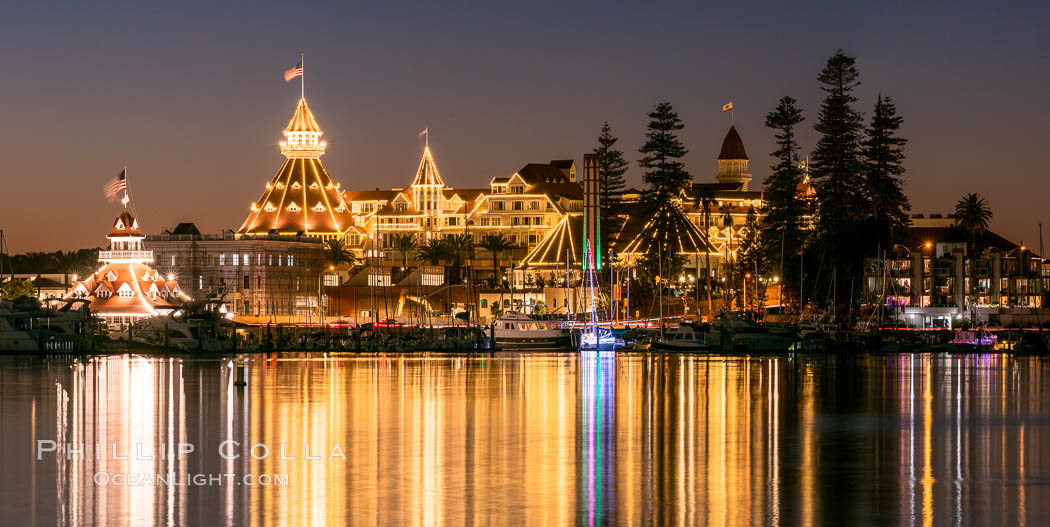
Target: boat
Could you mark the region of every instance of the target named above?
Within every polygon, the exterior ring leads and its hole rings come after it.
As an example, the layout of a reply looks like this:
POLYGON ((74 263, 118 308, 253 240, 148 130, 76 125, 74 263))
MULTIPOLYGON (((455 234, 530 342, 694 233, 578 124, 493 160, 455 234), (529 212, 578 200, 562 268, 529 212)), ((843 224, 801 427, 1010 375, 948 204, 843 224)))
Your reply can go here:
POLYGON ((678 328, 665 334, 664 337, 653 339, 651 349, 662 351, 694 352, 703 351, 707 351, 711 348, 708 343, 708 336, 710 329, 710 325, 697 326, 693 324, 681 324, 678 328))
POLYGON ((997 335, 991 332, 981 329, 975 330, 959 330, 955 332, 952 339, 949 344, 949 350, 952 352, 962 353, 971 352, 992 351, 996 344, 998 339, 997 335))
POLYGON ((716 317, 710 332, 710 343, 712 348, 730 352, 779 352, 791 350, 796 341, 796 338, 774 334, 760 324, 731 313, 722 313, 716 317))
POLYGON ((51 303, 43 308, 35 299, 25 298, 12 301, 0 301, 0 351, 53 353, 72 352, 90 352, 98 350, 98 343, 95 338, 97 322, 88 309, 86 301, 78 299, 61 303, 61 308, 51 303))
POLYGON ((612 351, 624 347, 625 343, 623 338, 615 335, 611 328, 598 326, 599 327, 587 327, 580 332, 578 341, 579 343, 578 349, 582 351, 612 351))
POLYGON ((570 333, 563 322, 553 318, 543 318, 518 312, 506 312, 495 320, 492 325, 492 334, 498 348, 537 348, 556 349, 565 348, 570 345, 570 333))

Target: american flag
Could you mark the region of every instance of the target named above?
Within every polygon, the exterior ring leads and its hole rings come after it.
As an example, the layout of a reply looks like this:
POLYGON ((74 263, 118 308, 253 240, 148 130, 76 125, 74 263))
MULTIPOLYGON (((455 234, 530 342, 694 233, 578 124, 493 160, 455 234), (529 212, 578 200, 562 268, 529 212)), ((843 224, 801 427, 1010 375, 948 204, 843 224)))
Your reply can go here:
POLYGON ((107 182, 104 187, 104 194, 107 200, 112 202, 120 192, 125 191, 127 187, 126 176, 126 168, 121 171, 119 175, 107 182))
POLYGON ((303 68, 302 61, 299 61, 296 65, 289 69, 284 72, 284 78, 286 82, 290 82, 293 78, 300 77, 303 75, 303 68))

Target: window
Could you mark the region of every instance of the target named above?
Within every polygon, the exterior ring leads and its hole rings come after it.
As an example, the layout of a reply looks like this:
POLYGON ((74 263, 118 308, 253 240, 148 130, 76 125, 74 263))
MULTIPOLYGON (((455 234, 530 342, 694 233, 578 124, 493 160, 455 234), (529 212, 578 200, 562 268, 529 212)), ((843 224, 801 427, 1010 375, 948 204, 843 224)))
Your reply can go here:
POLYGON ((512 205, 512 210, 516 211, 520 211, 523 210, 523 205, 521 201, 514 201, 512 205))
POLYGON ((243 289, 249 289, 250 287, 250 278, 248 275, 244 275, 243 278, 243 289))
POLYGON ((291 186, 292 189, 296 189, 296 190, 300 188, 300 186, 298 182, 294 182, 291 186))
POLYGON ((277 209, 276 208, 273 204, 268 202, 263 209, 267 212, 273 212, 277 209))
POLYGON ((538 210, 539 208, 539 202, 537 201, 530 201, 528 204, 528 210, 538 210))
POLYGON ((325 207, 319 202, 312 209, 316 212, 323 212, 325 211, 325 207))
POLYGON ((514 186, 510 186, 510 193, 515 194, 520 194, 524 192, 524 186, 520 185, 512 185, 514 186))
POLYGON ((512 226, 516 226, 520 225, 520 218, 518 217, 513 217, 512 220, 512 226))
POLYGON ((239 266, 240 264, 239 258, 239 254, 235 253, 232 256, 232 265, 235 266, 239 266))
POLYGON ((481 299, 481 308, 486 308, 488 307, 488 303, 487 299, 481 299))
POLYGON ((226 255, 224 253, 219 255, 219 266, 224 266, 225 264, 225 257, 226 255))
POLYGON ((268 256, 268 264, 266 265, 272 266, 273 264, 273 255, 271 254, 269 255, 268 256))
POLYGON ((242 258, 243 264, 244 265, 246 266, 250 264, 250 256, 248 253, 244 253, 242 258))
POLYGON ((175 266, 176 264, 176 256, 174 255, 173 254, 170 258, 170 264, 171 266, 175 266))
POLYGON ((300 210, 300 209, 296 203, 292 202, 286 209, 290 212, 296 212, 300 210))
POLYGON ((484 215, 481 219, 481 223, 480 221, 481 226, 489 226, 490 224, 490 218, 484 215))
POLYGON ((500 226, 501 224, 501 218, 497 217, 493 218, 492 217, 491 222, 492 226, 500 226))
POLYGON ((287 265, 289 266, 293 266, 294 264, 293 255, 288 255, 287 258, 287 265))
POLYGON ((493 201, 491 204, 491 210, 498 211, 502 211, 506 210, 505 207, 505 202, 501 201, 493 201))

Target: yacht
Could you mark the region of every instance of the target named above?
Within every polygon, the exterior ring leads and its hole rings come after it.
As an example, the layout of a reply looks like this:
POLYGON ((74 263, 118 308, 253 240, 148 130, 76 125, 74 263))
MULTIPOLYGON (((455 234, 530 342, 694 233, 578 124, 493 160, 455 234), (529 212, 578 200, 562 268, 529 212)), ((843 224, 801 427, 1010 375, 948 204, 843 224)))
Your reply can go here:
POLYGON ((663 337, 652 340, 651 349, 662 351, 671 351, 688 352, 707 351, 711 348, 708 343, 708 337, 710 329, 709 325, 697 326, 693 324, 683 324, 674 330, 666 333, 663 337))
POLYGON ((598 326, 593 328, 589 326, 581 330, 579 334, 579 351, 612 351, 624 347, 625 343, 623 338, 615 335, 611 328, 598 326))
POLYGON ((567 348, 570 343, 570 335, 566 321, 558 319, 526 314, 518 312, 506 312, 493 322, 493 336, 497 347, 506 349, 523 348, 567 348))
POLYGON ((0 302, 0 351, 17 352, 84 352, 95 351, 97 343, 94 336, 97 324, 87 307, 86 301, 78 300, 66 301, 60 308, 53 305, 42 307, 33 299, 0 302))
POLYGON ((720 314, 714 321, 710 335, 710 343, 712 347, 723 351, 746 352, 772 352, 787 351, 791 349, 796 339, 791 337, 775 334, 756 322, 731 314, 720 314))

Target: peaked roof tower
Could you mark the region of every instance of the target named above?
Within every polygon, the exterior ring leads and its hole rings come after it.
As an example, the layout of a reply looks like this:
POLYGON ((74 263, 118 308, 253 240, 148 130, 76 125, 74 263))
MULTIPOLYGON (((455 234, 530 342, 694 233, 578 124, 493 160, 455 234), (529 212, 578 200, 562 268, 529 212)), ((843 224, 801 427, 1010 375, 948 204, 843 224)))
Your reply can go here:
POLYGON ((286 160, 278 172, 266 186, 261 198, 252 204, 250 213, 238 231, 237 235, 253 235, 266 234, 272 231, 283 234, 302 234, 327 238, 342 236, 351 228, 353 222, 351 212, 343 198, 338 183, 333 182, 319 158, 325 153, 326 143, 320 139, 323 133, 305 100, 301 97, 293 115, 283 133, 285 140, 280 142, 280 149, 286 160))
POLYGON ((742 140, 735 127, 731 126, 723 142, 717 161, 719 169, 715 179, 720 183, 730 183, 741 184, 741 190, 746 191, 753 174, 747 173, 749 161, 742 140))

